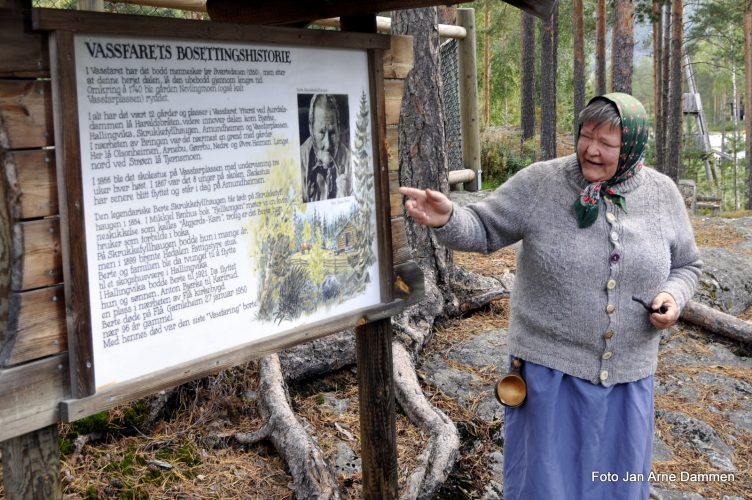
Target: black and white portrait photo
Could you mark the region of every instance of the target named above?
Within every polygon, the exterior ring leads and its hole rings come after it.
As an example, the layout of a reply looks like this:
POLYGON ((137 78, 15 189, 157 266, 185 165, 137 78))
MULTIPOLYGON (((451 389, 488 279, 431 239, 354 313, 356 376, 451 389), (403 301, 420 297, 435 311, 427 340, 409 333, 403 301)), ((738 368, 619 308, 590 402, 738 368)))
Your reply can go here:
POLYGON ((298 102, 301 164, 302 196, 305 203, 350 196, 352 192, 352 169, 351 162, 348 96, 341 94, 298 94, 298 102))

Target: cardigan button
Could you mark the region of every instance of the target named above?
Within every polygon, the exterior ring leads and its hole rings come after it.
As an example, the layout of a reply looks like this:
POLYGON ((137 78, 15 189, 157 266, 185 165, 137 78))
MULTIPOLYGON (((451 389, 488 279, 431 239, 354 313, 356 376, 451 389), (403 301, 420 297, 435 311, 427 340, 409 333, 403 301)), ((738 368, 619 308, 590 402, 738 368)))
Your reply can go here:
POLYGON ((609 340, 607 339, 611 339, 614 335, 614 333, 612 330, 608 330, 603 334, 603 338, 609 340))
POLYGON ((613 353, 609 351, 602 353, 602 358, 603 360, 607 360, 611 358, 613 354, 613 353))
POLYGON ((607 370, 602 370, 600 373, 599 377, 601 381, 605 381, 608 379, 609 375, 607 370))
POLYGON ((609 211, 606 215, 607 220, 611 223, 613 223, 616 219, 616 215, 610 212, 609 211))
POLYGON ((618 263, 620 259, 620 255, 617 253, 615 253, 611 255, 610 259, 611 263, 615 263, 614 264, 618 263))
POLYGON ((608 314, 612 314, 615 310, 615 305, 613 304, 608 304, 606 310, 608 314))
POLYGON ((617 232, 615 231, 614 231, 610 233, 610 238, 613 242, 617 242, 619 240, 619 236, 617 232))
POLYGON ((607 289, 612 290, 616 287, 616 281, 612 279, 607 282, 607 289))

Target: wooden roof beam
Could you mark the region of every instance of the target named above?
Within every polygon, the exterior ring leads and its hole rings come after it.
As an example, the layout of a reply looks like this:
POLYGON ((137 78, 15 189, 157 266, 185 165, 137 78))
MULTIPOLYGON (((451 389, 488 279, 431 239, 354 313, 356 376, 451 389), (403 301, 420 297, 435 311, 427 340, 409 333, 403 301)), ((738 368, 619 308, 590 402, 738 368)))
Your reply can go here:
MULTIPOLYGON (((271 2, 259 0, 111 0, 112 3, 120 3, 202 12, 208 11, 213 20, 263 24, 292 25, 303 26, 317 19, 323 19, 349 15, 355 15, 401 9, 460 3, 454 0, 441 1, 431 0, 409 0, 405 1, 389 0, 381 0, 369 2, 360 2, 353 0, 332 0, 326 4, 304 3, 293 0, 282 0, 271 2)), ((551 13, 558 0, 531 1, 521 0, 503 0, 507 3, 543 19, 551 13)))
MULTIPOLYGON (((308 23, 318 19, 324 19, 333 17, 362 15, 394 10, 427 7, 443 4, 448 5, 462 2, 455 0, 377 0, 366 2, 359 0, 330 0, 326 2, 301 2, 297 0, 278 0, 271 2, 264 0, 207 0, 207 11, 213 20, 255 24, 286 25, 308 23)), ((549 16, 558 0, 531 1, 527 0, 504 0, 509 4, 542 18, 549 16)))
MULTIPOLYGON (((378 0, 367 2, 360 0, 330 0, 326 2, 301 2, 297 0, 278 0, 271 2, 264 0, 207 0, 207 11, 212 20, 254 24, 277 25, 287 25, 299 23, 308 23, 318 19, 345 16, 353 16, 409 8, 430 7, 444 2, 433 0, 378 0)), ((446 4, 461 3, 458 1, 449 0, 446 4)))

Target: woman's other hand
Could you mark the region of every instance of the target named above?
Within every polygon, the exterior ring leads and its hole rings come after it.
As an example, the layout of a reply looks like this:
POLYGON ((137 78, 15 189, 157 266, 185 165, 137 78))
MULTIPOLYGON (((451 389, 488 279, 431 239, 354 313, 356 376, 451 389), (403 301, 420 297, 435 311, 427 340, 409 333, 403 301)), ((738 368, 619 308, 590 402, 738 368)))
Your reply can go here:
POLYGON ((662 314, 655 312, 650 315, 650 322, 658 329, 665 329, 675 324, 679 317, 679 307, 672 295, 666 292, 661 292, 652 300, 651 307, 655 310, 659 309, 662 305, 666 307, 666 312, 662 314))
POLYGON ((447 223, 452 213, 453 208, 452 203, 445 195, 439 192, 428 189, 424 190, 408 187, 400 187, 399 192, 403 195, 409 198, 405 203, 409 216, 417 223, 431 227, 441 227, 447 223))

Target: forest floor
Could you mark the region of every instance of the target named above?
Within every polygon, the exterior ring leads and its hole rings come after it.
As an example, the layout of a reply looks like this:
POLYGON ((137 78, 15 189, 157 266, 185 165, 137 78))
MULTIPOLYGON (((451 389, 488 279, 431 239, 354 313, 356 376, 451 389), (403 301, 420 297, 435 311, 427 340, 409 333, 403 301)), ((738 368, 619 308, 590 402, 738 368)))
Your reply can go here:
MULTIPOLYGON (((224 436, 234 432, 252 432, 263 425, 256 411, 257 367, 252 363, 181 387, 168 412, 150 429, 141 428, 149 410, 143 402, 122 407, 75 425, 61 425, 62 481, 66 498, 285 499, 293 497, 291 479, 282 461, 268 442, 245 447, 224 436)), ((489 484, 501 481, 499 458, 502 446, 500 418, 479 418, 478 410, 481 400, 488 400, 501 366, 474 368, 459 366, 449 354, 462 344, 484 335, 493 338, 506 336, 509 299, 503 298, 468 316, 436 324, 436 335, 422 354, 418 369, 427 397, 457 424, 462 440, 461 456, 449 480, 437 498, 489 498, 489 484), (432 358, 468 371, 484 388, 469 401, 459 399, 442 391, 429 374, 432 358)), ((335 467, 343 498, 361 498, 361 486, 357 380, 354 366, 323 378, 289 387, 294 409, 335 467)), ((662 487, 703 495, 677 498, 721 498, 725 495, 747 498, 752 490, 752 432, 731 435, 726 419, 708 412, 708 394, 718 389, 692 380, 695 393, 702 395, 695 400, 676 390, 656 395, 656 410, 678 411, 709 423, 722 440, 734 446, 733 460, 738 470, 733 483, 707 482, 661 483, 662 487)), ((656 472, 713 472, 706 456, 686 446, 684 440, 672 437, 670 426, 658 420, 655 433, 668 448, 665 461, 654 461, 656 472)), ((680 351, 692 357, 701 357, 709 351, 709 344, 725 346, 747 362, 750 355, 749 349, 681 322, 670 334, 666 344, 681 337, 680 351)), ((427 439, 397 408, 397 436, 400 483, 405 481, 427 439)), ((514 249, 505 249, 489 255, 455 253, 455 262, 480 274, 497 275, 502 268, 515 269, 514 249)), ((740 239, 715 218, 695 218, 697 241, 704 246, 729 247, 740 239)), ((752 382, 752 369, 745 367, 717 365, 707 369, 752 382)), ((675 365, 662 360, 673 349, 662 349, 657 381, 673 377, 675 365)), ((734 398, 714 405, 737 408, 741 403, 734 398)), ((681 368, 688 381, 702 368, 681 368)), ((744 313, 743 318, 752 321, 752 307, 744 313)), ((501 365, 506 356, 498 356, 501 365)), ((750 394, 738 396, 749 400, 750 394)))

